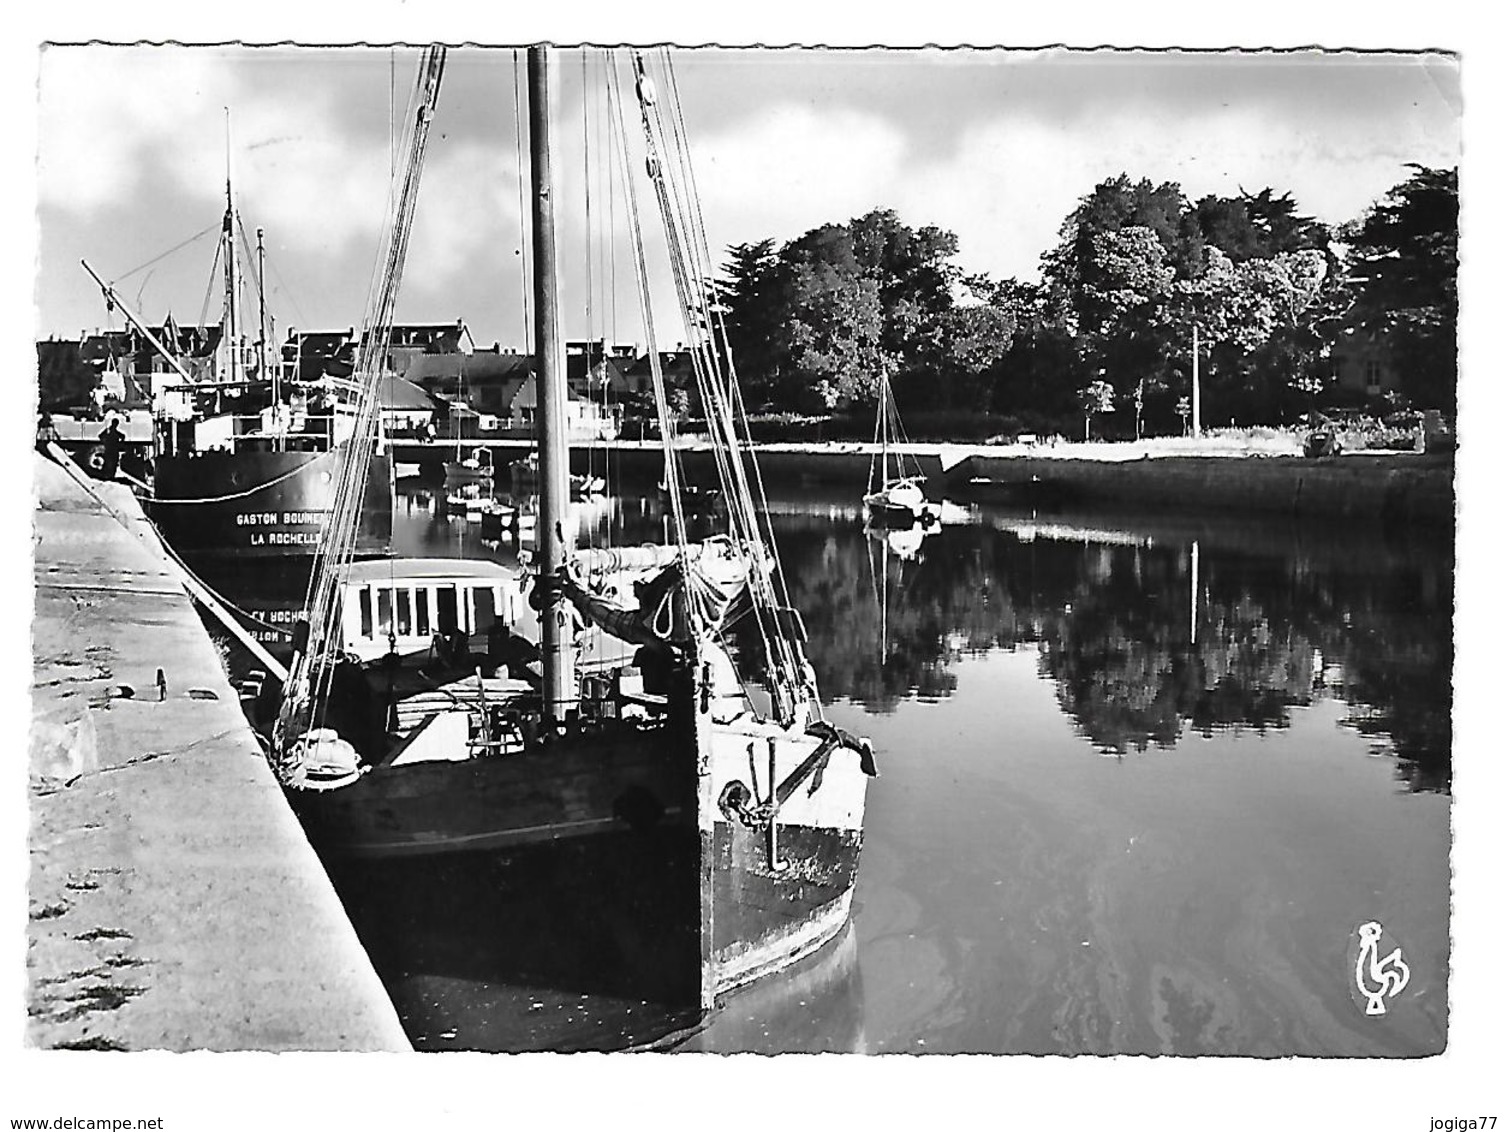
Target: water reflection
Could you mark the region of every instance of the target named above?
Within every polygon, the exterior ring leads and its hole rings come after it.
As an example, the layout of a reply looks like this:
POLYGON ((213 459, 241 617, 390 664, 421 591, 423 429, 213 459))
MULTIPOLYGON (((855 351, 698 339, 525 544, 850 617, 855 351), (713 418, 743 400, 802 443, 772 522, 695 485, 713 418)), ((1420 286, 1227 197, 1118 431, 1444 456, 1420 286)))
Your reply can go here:
POLYGON ((1415 791, 1449 789, 1452 562, 1428 546, 1390 544, 1376 530, 1352 530, 1348 539, 1299 527, 1142 524, 1115 519, 983 512, 975 525, 947 527, 906 556, 820 514, 783 514, 776 519, 788 579, 810 630, 812 654, 824 691, 888 713, 905 697, 943 698, 956 686, 951 667, 961 655, 1031 643, 1039 648, 1042 676, 1053 681, 1061 707, 1098 751, 1113 755, 1175 745, 1184 733, 1287 727, 1292 709, 1334 697, 1349 706, 1346 722, 1399 757, 1399 778, 1415 791))
MULTIPOLYGON (((808 494, 771 503, 785 577, 808 628, 810 654, 837 724, 873 737, 883 776, 872 787, 852 933, 784 978, 732 995, 712 1022, 679 1049, 1419 1056, 1444 1046, 1448 931, 1453 564, 1449 547, 1377 529, 982 508, 917 541, 866 533, 853 500, 808 494), (1350 998, 1346 947, 1359 923, 1376 919, 1404 946, 1415 977, 1385 1021, 1362 1018, 1350 998)), ((548 912, 505 860, 336 873, 342 895, 420 1048, 620 1048, 662 1033, 678 1020, 659 957, 679 944, 613 869, 633 859, 614 848, 603 868, 576 872, 626 903, 615 913, 548 912)), ((442 494, 421 489, 402 494, 393 518, 398 553, 517 559, 527 540, 482 540, 480 525, 448 512, 442 494)), ((605 499, 576 513, 583 544, 662 539, 670 520, 655 494, 605 499)), ((276 601, 263 573, 225 583, 244 605, 262 601, 274 625, 302 600, 301 581, 276 601)), ((692 517, 694 534, 710 532, 716 516, 692 517)))

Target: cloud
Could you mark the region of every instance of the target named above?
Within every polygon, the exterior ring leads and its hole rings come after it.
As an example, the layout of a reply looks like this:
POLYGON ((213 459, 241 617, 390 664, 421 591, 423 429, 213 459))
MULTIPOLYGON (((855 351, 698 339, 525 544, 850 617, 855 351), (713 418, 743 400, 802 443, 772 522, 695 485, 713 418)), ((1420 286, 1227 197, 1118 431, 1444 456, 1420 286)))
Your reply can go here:
POLYGON ((777 102, 761 113, 739 121, 735 129, 696 139, 693 156, 716 255, 724 244, 771 237, 787 241, 822 223, 845 221, 887 204, 887 187, 904 174, 905 135, 878 116, 846 108, 824 113, 809 105, 777 102))
MULTIPOLYGON (((197 136, 209 106, 217 117, 231 92, 228 76, 218 68, 213 53, 139 48, 49 47, 43 52, 39 83, 38 194, 42 203, 69 212, 86 212, 131 193, 149 170, 151 157, 159 150, 184 156, 200 153, 206 146, 197 136)), ((222 125, 205 137, 223 137, 222 125)))
MULTIPOLYGON (((1294 194, 1300 209, 1332 223, 1352 218, 1404 176, 1403 162, 1453 163, 1459 148, 1459 122, 1422 73, 1400 89, 1397 75, 1319 65, 1275 74, 1228 67, 1105 64, 1014 70, 909 66, 880 72, 861 67, 841 84, 826 70, 732 68, 732 78, 707 77, 702 102, 724 100, 693 136, 692 150, 715 267, 729 244, 772 238, 780 242, 883 206, 912 226, 934 224, 958 233, 963 266, 995 275, 1034 276, 1064 217, 1098 181, 1120 173, 1178 182, 1190 197, 1270 186, 1294 194)), ((97 300, 77 284, 76 254, 91 255, 105 270, 142 262, 217 218, 223 197, 226 105, 232 109, 234 177, 246 225, 266 228, 272 269, 298 293, 300 324, 359 322, 387 212, 389 66, 380 52, 288 55, 205 48, 47 48, 41 66, 38 190, 43 226, 42 306, 66 327, 93 317, 97 300)), ((490 67, 460 67, 436 120, 405 279, 401 318, 463 317, 490 325, 479 336, 520 340, 521 223, 509 93, 490 67)), ((563 309, 571 333, 585 329, 588 305, 581 206, 582 128, 565 112, 557 137, 563 309)), ((161 266, 150 290, 178 307, 203 293, 202 279, 161 266)), ((619 314, 638 306, 625 254, 617 273, 619 314)), ((603 270, 592 278, 592 323, 603 323, 603 270)), ((656 296, 669 293, 662 254, 650 247, 656 296)), ((640 202, 652 246, 659 226, 646 192, 640 202)), ((601 228, 607 195, 598 184, 593 227, 601 228)))
POLYGON ((228 107, 230 154, 236 191, 247 221, 264 226, 288 243, 325 254, 355 240, 373 241, 385 214, 389 159, 385 139, 363 138, 342 127, 336 114, 333 84, 313 68, 305 81, 276 88, 252 81, 253 72, 235 66, 225 52, 205 49, 84 47, 48 49, 42 63, 38 185, 39 203, 65 213, 86 214, 119 200, 161 198, 172 188, 215 209, 224 198, 228 107))
POLYGON ((913 164, 890 183, 894 205, 908 224, 934 223, 960 235, 960 261, 970 269, 1020 277, 1035 277, 1040 254, 1055 244, 1062 221, 1097 182, 1120 174, 1178 183, 1190 199, 1271 188, 1292 193, 1300 210, 1332 224, 1354 218, 1405 176, 1404 163, 1413 159, 1449 164, 1455 160, 1453 137, 1426 137, 1381 118, 1344 132, 1300 124, 1259 104, 1191 110, 1129 105, 1068 124, 1039 117, 1005 114, 968 127, 950 156, 913 164))

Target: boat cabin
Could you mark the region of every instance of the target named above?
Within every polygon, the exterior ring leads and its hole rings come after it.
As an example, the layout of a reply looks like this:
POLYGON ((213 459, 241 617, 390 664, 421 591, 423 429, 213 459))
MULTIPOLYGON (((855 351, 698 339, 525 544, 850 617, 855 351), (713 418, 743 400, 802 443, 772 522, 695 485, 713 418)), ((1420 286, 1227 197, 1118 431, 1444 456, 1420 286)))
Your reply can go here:
POLYGON ((524 616, 525 602, 520 575, 502 564, 478 559, 400 558, 353 562, 345 587, 342 609, 343 646, 362 661, 377 660, 395 650, 400 656, 427 652, 437 637, 464 634, 468 639, 486 635, 498 620, 511 627, 524 616))

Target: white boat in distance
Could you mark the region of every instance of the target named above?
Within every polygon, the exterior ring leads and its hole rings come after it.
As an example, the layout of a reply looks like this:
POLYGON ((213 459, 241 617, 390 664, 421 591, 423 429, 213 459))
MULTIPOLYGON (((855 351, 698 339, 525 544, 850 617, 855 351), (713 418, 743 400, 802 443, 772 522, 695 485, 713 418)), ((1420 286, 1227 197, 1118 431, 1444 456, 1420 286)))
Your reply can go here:
POLYGON ((925 530, 935 530, 941 525, 942 503, 928 500, 922 485, 927 481, 917 465, 914 470, 907 468, 905 451, 895 445, 903 441, 904 435, 891 395, 888 378, 881 377, 876 424, 876 439, 880 446, 877 462, 872 458, 866 493, 863 498, 866 522, 874 527, 906 527, 915 525, 925 530))
POLYGON ((444 463, 445 480, 447 484, 471 483, 484 480, 492 480, 494 473, 494 468, 491 450, 479 445, 471 451, 469 455, 462 457, 458 449, 456 459, 444 463))

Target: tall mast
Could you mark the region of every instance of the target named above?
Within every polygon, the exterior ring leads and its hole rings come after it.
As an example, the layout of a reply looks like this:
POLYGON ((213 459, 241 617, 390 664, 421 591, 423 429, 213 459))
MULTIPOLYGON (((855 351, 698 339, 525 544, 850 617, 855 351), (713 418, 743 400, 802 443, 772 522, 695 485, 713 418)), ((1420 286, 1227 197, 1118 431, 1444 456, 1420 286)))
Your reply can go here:
MULTIPOLYGON (((257 230, 258 298, 258 327, 257 350, 259 377, 264 381, 267 377, 267 317, 265 297, 265 261, 264 230, 259 226, 257 230)), ((278 391, 276 374, 273 378, 274 402, 278 391)))
POLYGON ((230 110, 225 107, 226 154, 226 209, 222 225, 222 238, 224 246, 226 275, 225 321, 223 333, 228 348, 229 380, 235 382, 241 381, 241 360, 239 350, 239 329, 237 283, 234 231, 234 204, 232 192, 230 110))
POLYGON ((569 455, 566 432, 567 396, 564 359, 558 327, 553 189, 550 163, 551 133, 549 84, 550 58, 546 47, 534 46, 527 52, 534 265, 535 331, 538 413, 536 427, 540 453, 540 509, 538 539, 541 605, 541 630, 544 708, 547 720, 562 723, 575 707, 576 693, 574 645, 563 595, 554 582, 572 551, 573 533, 568 528, 569 455))

